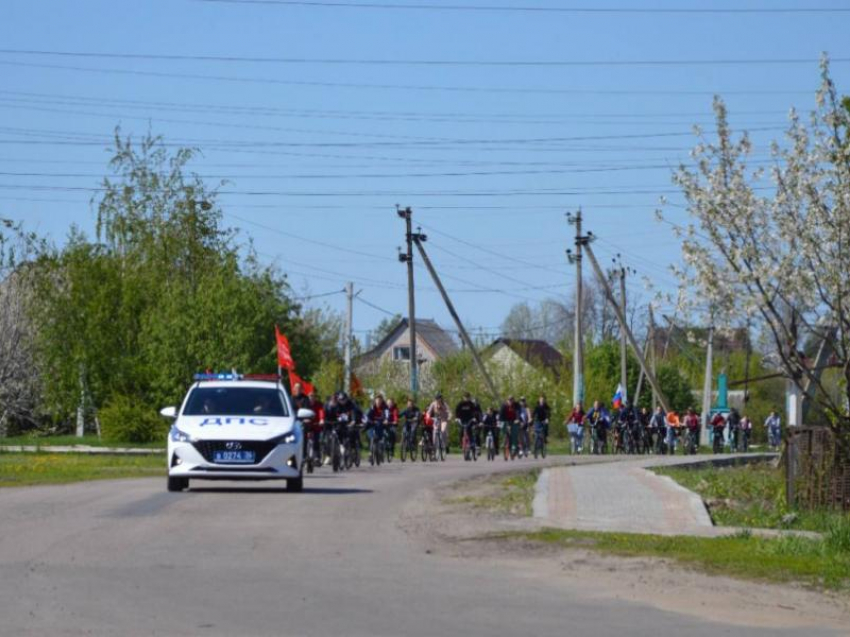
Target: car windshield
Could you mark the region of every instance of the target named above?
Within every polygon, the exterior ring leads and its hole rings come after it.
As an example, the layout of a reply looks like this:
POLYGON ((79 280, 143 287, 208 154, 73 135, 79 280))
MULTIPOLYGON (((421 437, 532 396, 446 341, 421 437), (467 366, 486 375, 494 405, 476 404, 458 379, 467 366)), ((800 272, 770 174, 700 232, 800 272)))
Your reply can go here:
POLYGON ((183 415, 198 416, 212 415, 223 416, 260 416, 283 417, 288 415, 287 410, 279 390, 272 388, 250 387, 202 387, 194 388, 187 402, 183 415))

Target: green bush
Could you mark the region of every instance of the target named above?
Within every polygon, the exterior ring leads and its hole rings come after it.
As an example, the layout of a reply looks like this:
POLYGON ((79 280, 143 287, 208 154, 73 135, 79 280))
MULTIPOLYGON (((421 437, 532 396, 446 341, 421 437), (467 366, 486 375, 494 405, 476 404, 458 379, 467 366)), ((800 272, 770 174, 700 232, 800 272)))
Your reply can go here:
POLYGON ((101 431, 103 439, 109 442, 124 443, 146 443, 158 441, 164 441, 168 430, 168 423, 158 415, 156 411, 129 398, 122 396, 112 399, 99 413, 101 431))

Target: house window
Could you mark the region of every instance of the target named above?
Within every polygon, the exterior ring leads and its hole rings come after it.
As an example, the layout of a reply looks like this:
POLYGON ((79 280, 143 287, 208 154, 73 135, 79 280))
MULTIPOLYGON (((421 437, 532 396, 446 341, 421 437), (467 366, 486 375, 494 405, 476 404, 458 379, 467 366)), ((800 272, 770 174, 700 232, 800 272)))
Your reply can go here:
POLYGON ((410 346, 397 346, 393 348, 393 360, 398 361, 410 361, 410 346))

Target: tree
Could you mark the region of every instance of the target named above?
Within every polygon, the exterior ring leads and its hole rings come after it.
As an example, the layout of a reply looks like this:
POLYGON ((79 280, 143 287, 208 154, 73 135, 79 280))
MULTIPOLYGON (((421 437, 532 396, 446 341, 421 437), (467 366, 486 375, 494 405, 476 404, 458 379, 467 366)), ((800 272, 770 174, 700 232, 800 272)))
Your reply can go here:
POLYGON ((39 371, 35 358, 34 338, 35 334, 27 309, 32 292, 31 288, 30 261, 39 248, 39 242, 33 234, 24 232, 21 226, 0 218, 0 437, 5 436, 9 429, 36 424, 37 406, 40 394, 39 371))
POLYGON ((64 421, 84 397, 97 409, 126 397, 151 406, 172 404, 180 399, 193 373, 207 369, 236 369, 247 372, 269 372, 276 368, 273 328, 277 324, 289 337, 301 374, 310 375, 330 347, 319 338, 318 328, 302 319, 300 307, 294 303, 284 274, 259 263, 251 247, 238 244, 236 232, 224 226, 214 190, 186 170, 192 151, 169 153, 158 138, 148 136, 137 144, 116 134, 116 153, 110 165, 116 176, 104 180, 103 192, 97 202, 98 234, 96 242, 74 230, 63 248, 46 249, 35 262, 34 302, 30 316, 37 326, 37 351, 42 370, 50 380, 44 384, 49 410, 64 421))
POLYGON ((850 390, 850 258, 850 111, 840 103, 825 60, 822 65, 822 84, 817 93, 817 106, 807 126, 792 110, 785 145, 772 144, 773 165, 768 172, 749 168, 747 161, 752 149, 748 135, 734 136, 728 123, 726 105, 717 97, 714 103, 717 125, 717 141, 702 141, 693 151, 696 169, 680 166, 673 179, 683 190, 693 222, 680 231, 688 273, 678 272, 694 306, 708 304, 711 319, 720 326, 740 325, 753 316, 769 338, 779 368, 802 389, 809 381, 817 390, 817 400, 843 444, 845 453, 850 455, 850 417, 847 410, 850 390), (840 371, 841 392, 831 391, 803 351, 806 336, 826 341, 834 353, 834 362, 840 371), (772 179, 773 189, 765 195, 756 184, 766 175, 772 179))
POLYGON ((382 341, 399 323, 403 317, 399 314, 394 314, 396 315, 386 317, 381 320, 376 328, 372 332, 373 342, 376 344, 382 341))

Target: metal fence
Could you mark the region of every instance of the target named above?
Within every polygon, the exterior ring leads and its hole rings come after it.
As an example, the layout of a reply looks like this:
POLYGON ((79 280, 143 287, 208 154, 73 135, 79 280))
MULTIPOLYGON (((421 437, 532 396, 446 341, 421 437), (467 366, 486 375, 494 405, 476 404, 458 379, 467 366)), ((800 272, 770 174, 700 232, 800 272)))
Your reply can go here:
POLYGON ((783 457, 786 470, 786 492, 789 506, 807 509, 823 508, 842 509, 850 512, 850 461, 839 453, 834 433, 827 427, 795 427, 788 430, 786 449, 783 457))

